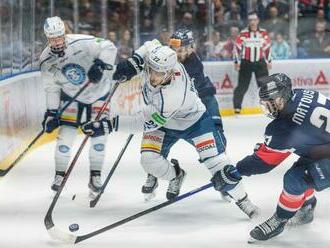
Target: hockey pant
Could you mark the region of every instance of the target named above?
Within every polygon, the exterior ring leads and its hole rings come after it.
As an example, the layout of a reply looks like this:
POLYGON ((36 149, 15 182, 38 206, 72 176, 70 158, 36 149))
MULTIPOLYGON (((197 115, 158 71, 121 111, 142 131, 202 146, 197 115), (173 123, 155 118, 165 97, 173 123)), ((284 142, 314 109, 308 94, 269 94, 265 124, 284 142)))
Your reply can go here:
MULTIPOLYGON (((61 123, 58 134, 55 155, 55 165, 57 171, 65 171, 67 167, 71 157, 71 152, 73 144, 78 132, 77 131, 79 126, 83 123, 90 120, 95 118, 104 103, 105 97, 104 97, 99 99, 99 100, 92 104, 83 104, 79 102, 75 101, 65 110, 61 116, 60 123, 61 123)), ((90 170, 101 170, 103 163, 105 155, 105 145, 107 140, 107 136, 99 136, 101 137, 91 138, 90 141, 89 156, 90 166, 90 170)), ((61 96, 61 105, 63 106, 66 102, 69 97, 63 94, 61 96)), ((102 117, 107 117, 110 110, 106 109, 102 117)))
MULTIPOLYGON (((163 127, 154 131, 144 133, 141 146, 141 164, 146 172, 158 178, 165 180, 170 180, 176 177, 176 173, 174 167, 167 159, 169 153, 172 146, 180 139, 187 141, 195 147, 199 155, 200 161, 204 163, 211 173, 212 175, 230 162, 229 162, 225 153, 225 145, 209 114, 206 112, 196 123, 187 129, 182 131, 178 130, 168 129, 163 127)), ((186 151, 182 151, 183 155, 186 151)))

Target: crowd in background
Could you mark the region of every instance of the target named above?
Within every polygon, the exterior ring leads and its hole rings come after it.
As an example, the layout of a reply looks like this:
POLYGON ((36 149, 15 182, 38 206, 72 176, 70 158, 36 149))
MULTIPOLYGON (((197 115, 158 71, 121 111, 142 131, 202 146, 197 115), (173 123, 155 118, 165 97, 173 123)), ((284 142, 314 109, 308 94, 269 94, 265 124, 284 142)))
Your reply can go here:
MULTIPOLYGON (((250 9, 256 10, 260 19, 260 27, 268 29, 272 42, 272 55, 274 59, 303 58, 315 58, 330 57, 330 40, 328 26, 330 18, 330 0, 298 0, 298 26, 294 29, 297 35, 294 41, 297 45, 294 55, 292 47, 289 26, 293 19, 290 11, 289 0, 212 0, 140 0, 138 4, 139 15, 138 36, 134 27, 134 17, 136 1, 130 0, 107 0, 106 19, 107 32, 106 37, 115 43, 118 48, 118 61, 130 56, 135 46, 153 38, 157 38, 166 45, 170 36, 169 21, 174 19, 173 28, 187 27, 194 32, 197 52, 202 59, 210 61, 231 60, 234 43, 241 30, 247 26, 247 15, 250 9), (212 1, 212 12, 208 12, 210 1, 212 1), (172 12, 168 12, 170 3, 172 12)), ((0 74, 6 73, 5 68, 11 68, 10 74, 37 68, 37 60, 45 45, 45 38, 43 34, 43 24, 46 17, 50 16, 50 6, 51 0, 39 0, 23 1, 20 8, 20 0, 4 0, 0 3, 1 33, 1 69, 0 74)), ((74 0, 55 0, 53 8, 55 14, 65 20, 68 32, 74 32, 74 22, 79 24, 75 26, 77 33, 90 34, 101 37, 106 35, 102 32, 102 0, 79 0, 78 21, 74 21, 74 0)))
MULTIPOLYGON (((246 22, 248 10, 248 0, 213 0, 214 11, 212 21, 213 30, 208 38, 207 21, 207 0, 173 0, 172 5, 174 10, 175 20, 174 26, 177 28, 185 26, 193 30, 196 41, 197 52, 203 60, 230 60, 232 56, 233 43, 241 30, 246 27, 246 22)), ((299 0, 299 13, 297 35, 297 58, 318 58, 330 56, 330 39, 327 25, 330 18, 330 4, 328 0, 299 0)), ((260 26, 268 31, 272 40, 272 58, 277 59, 287 59, 292 57, 289 39, 289 20, 290 10, 289 1, 283 0, 254 0, 251 7, 256 10, 260 19, 260 26)), ((132 1, 122 0, 110 0, 108 4, 108 38, 114 42, 119 48, 119 59, 126 59, 133 51, 133 6, 132 1)), ((168 12, 165 0, 140 0, 140 43, 155 38, 160 39, 165 45, 170 35, 167 25, 168 12)), ((101 11, 99 1, 83 0, 80 4, 80 13, 79 32, 99 36, 101 31, 101 18, 97 18, 101 11)), ((59 15, 70 17, 71 13, 63 13, 61 9, 70 9, 70 1, 65 1, 68 7, 59 9, 59 15)), ((73 22, 68 18, 69 27, 73 22)))

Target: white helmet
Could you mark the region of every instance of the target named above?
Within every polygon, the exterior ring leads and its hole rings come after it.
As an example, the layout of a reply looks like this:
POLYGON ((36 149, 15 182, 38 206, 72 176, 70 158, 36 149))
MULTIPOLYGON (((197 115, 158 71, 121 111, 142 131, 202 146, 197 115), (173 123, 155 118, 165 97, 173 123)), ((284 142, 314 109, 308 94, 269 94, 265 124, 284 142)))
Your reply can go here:
POLYGON ((65 27, 64 23, 61 19, 60 17, 56 16, 52 17, 47 18, 44 24, 44 32, 47 38, 54 38, 65 35, 65 27))
POLYGON ((148 66, 155 71, 160 72, 167 72, 173 70, 177 62, 177 56, 176 52, 169 47, 167 46, 159 46, 152 50, 149 54, 147 58, 147 66, 148 66))

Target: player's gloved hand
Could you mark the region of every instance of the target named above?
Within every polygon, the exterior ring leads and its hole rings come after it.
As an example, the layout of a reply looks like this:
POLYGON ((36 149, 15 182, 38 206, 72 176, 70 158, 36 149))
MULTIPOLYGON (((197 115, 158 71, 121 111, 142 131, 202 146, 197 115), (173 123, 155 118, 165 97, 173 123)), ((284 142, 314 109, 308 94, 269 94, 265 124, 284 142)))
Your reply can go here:
POLYGON ((117 118, 114 118, 111 120, 104 118, 98 121, 91 121, 84 123, 81 127, 82 131, 86 134, 91 136, 92 137, 96 137, 103 136, 103 135, 111 133, 115 128, 118 120, 118 116, 117 118))
POLYGON ((126 80, 130 80, 132 77, 136 75, 142 71, 144 62, 142 58, 139 55, 135 54, 132 57, 126 60, 119 62, 117 65, 115 73, 113 75, 113 79, 116 80, 120 80, 124 78, 126 78, 126 80))
POLYGON ((223 192, 229 191, 234 188, 239 182, 242 178, 240 174, 237 170, 237 168, 232 165, 226 165, 220 170, 215 173, 211 179, 211 183, 212 182, 215 189, 215 190, 223 192))
POLYGON ((57 128, 60 124, 59 118, 58 115, 58 110, 49 110, 49 109, 45 112, 44 116, 44 120, 42 122, 42 126, 44 131, 48 133, 50 133, 57 128))
POLYGON ((100 59, 96 59, 95 58, 94 63, 90 68, 87 74, 89 80, 93 83, 98 83, 102 78, 104 69, 105 70, 112 70, 113 68, 113 66, 109 64, 105 63, 100 59))

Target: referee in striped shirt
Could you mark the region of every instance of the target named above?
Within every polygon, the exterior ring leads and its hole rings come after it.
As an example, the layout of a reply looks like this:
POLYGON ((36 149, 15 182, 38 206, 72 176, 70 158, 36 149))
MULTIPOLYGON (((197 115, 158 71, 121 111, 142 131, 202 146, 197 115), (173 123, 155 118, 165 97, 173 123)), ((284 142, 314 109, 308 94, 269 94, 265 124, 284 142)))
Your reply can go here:
POLYGON ((271 41, 267 32, 265 29, 259 28, 259 19, 256 12, 251 12, 248 16, 248 20, 249 24, 247 28, 241 31, 240 35, 237 37, 235 46, 234 51, 234 63, 235 68, 239 73, 238 82, 238 86, 235 88, 233 102, 236 115, 241 112, 241 107, 244 95, 248 89, 251 79, 253 71, 257 80, 258 88, 259 86, 258 79, 264 76, 268 76, 268 69, 271 69, 271 54, 270 49, 271 45, 271 41))

